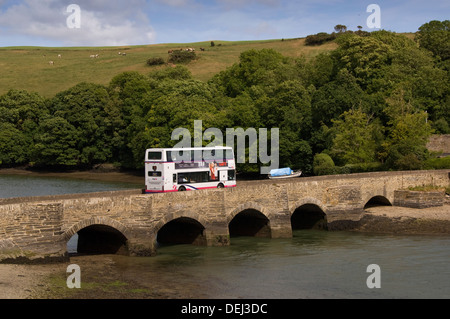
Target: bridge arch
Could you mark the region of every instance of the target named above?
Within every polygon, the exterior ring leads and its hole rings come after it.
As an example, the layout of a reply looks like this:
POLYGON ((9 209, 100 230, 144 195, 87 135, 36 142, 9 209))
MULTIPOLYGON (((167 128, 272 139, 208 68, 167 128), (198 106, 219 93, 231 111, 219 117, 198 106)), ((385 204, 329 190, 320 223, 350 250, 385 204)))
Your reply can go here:
POLYGON ((206 229, 206 221, 200 214, 191 212, 176 212, 172 214, 167 215, 158 222, 154 229, 156 245, 167 244, 173 245, 176 244, 189 244, 207 246, 206 229))
POLYGON ((392 206, 392 204, 390 200, 386 197, 382 195, 374 195, 376 196, 372 196, 370 199, 366 199, 364 206, 364 209, 377 206, 392 206))
POLYGON ((290 211, 291 213, 291 226, 293 230, 302 229, 327 229, 327 216, 326 211, 323 204, 318 199, 307 197, 295 202, 290 211))
POLYGON ((249 202, 240 205, 227 216, 227 221, 230 237, 237 236, 271 237, 270 217, 265 208, 253 202, 249 202))
POLYGON ((108 226, 115 229, 121 233, 127 238, 130 238, 131 232, 126 226, 119 222, 113 219, 106 217, 91 217, 93 218, 86 219, 78 222, 72 226, 62 234, 62 240, 67 241, 74 235, 82 229, 94 225, 101 225, 108 226))
POLYGON ((71 239, 73 235, 78 234, 77 249, 77 253, 100 254, 128 254, 127 245, 128 238, 130 238, 130 232, 127 227, 119 222, 107 217, 92 217, 92 218, 78 222, 62 234, 62 241, 67 242, 71 239))

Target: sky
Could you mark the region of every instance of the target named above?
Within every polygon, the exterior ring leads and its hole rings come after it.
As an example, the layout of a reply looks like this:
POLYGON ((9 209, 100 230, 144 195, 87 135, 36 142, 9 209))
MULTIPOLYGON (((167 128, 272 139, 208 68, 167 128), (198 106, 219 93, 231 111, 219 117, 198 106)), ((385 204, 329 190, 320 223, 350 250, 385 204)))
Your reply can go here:
POLYGON ((45 46, 49 47, 142 45, 162 43, 186 43, 219 40, 230 41, 298 38, 321 32, 333 33, 335 24, 345 24, 349 30, 357 30, 361 25, 363 30, 372 31, 383 29, 399 33, 406 32, 416 32, 421 25, 432 20, 450 20, 450 0, 444 0, 310 0, 298 1, 274 0, 92 0, 0 0, 0 47, 15 46, 45 46), (367 10, 371 4, 376 4, 378 9, 367 10))

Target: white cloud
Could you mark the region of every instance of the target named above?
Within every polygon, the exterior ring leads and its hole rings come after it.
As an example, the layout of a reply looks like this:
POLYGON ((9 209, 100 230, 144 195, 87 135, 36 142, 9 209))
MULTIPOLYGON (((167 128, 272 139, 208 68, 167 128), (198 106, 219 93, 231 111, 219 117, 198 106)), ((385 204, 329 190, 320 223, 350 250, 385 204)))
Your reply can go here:
POLYGON ((276 6, 280 5, 280 0, 249 0, 245 1, 239 0, 217 0, 218 3, 228 8, 232 8, 234 9, 246 6, 260 5, 271 6, 276 6))
POLYGON ((65 45, 76 46, 99 46, 145 44, 153 43, 156 35, 146 16, 141 13, 141 6, 145 6, 145 1, 138 0, 116 1, 109 1, 101 0, 97 1, 75 0, 81 9, 81 24, 79 29, 72 29, 68 27, 66 20, 70 14, 65 11, 70 3, 64 4, 56 0, 50 0, 38 1, 26 0, 8 8, 0 13, 0 29, 7 29, 9 35, 16 34, 25 35, 60 42, 65 45))
POLYGON ((174 7, 181 7, 189 5, 192 2, 189 0, 155 0, 158 2, 162 4, 168 5, 174 7))

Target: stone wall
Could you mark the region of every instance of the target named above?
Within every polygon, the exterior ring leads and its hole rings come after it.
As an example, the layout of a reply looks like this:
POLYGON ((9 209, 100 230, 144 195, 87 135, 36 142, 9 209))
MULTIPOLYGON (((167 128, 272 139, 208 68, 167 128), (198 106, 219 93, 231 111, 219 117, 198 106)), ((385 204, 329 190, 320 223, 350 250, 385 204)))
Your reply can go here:
POLYGON ((427 142, 427 147, 430 151, 435 152, 442 152, 444 156, 446 156, 450 155, 450 134, 444 134, 442 135, 432 135, 430 138, 428 144, 427 142))
POLYGON ((39 203, 37 204, 17 204, 1 206, 0 222, 2 226, 0 229, 0 247, 2 254, 2 258, 4 262, 16 260, 21 261, 32 261, 36 259, 43 259, 43 261, 64 260, 67 258, 66 248, 64 244, 61 240, 62 231, 61 229, 63 212, 61 203, 39 203))
POLYGON ((443 206, 445 199, 445 191, 422 191, 400 190, 396 190, 394 193, 394 205, 398 206, 414 208, 422 208, 443 206))

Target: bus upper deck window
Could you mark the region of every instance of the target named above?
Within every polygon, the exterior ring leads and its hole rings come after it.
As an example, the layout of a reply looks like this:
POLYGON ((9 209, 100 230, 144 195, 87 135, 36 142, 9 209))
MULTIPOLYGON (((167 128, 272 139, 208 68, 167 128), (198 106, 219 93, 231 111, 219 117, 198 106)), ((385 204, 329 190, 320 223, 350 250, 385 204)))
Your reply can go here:
POLYGON ((151 160, 161 160, 162 158, 162 152, 158 152, 154 151, 156 152, 148 152, 148 158, 146 159, 151 160))

